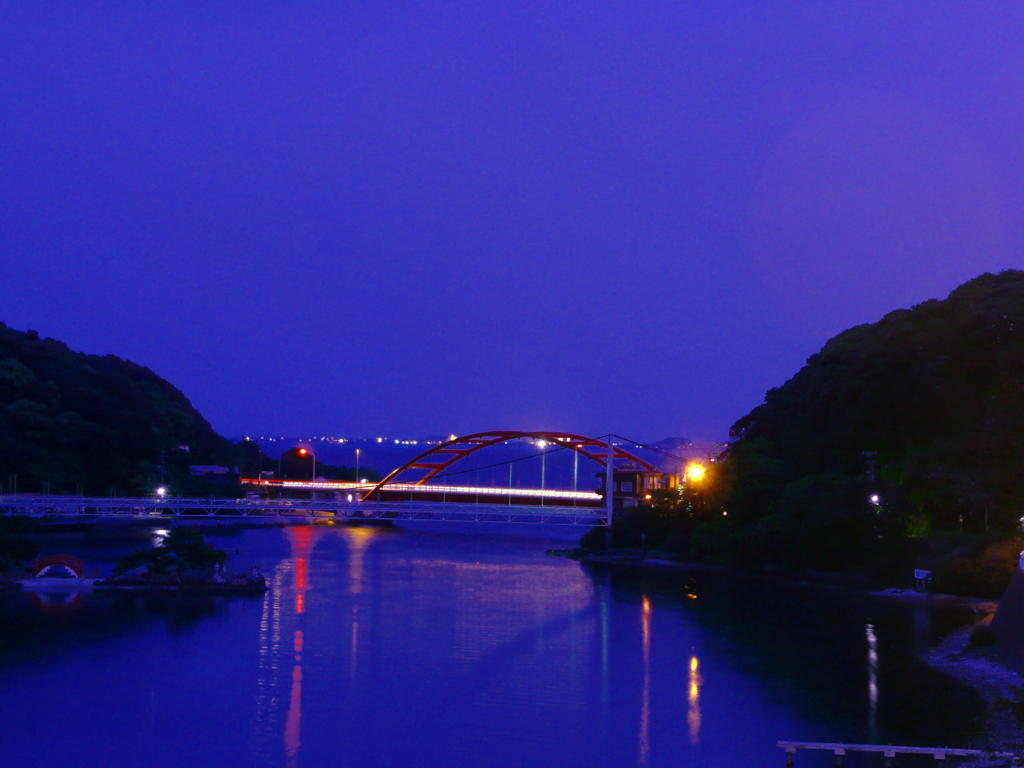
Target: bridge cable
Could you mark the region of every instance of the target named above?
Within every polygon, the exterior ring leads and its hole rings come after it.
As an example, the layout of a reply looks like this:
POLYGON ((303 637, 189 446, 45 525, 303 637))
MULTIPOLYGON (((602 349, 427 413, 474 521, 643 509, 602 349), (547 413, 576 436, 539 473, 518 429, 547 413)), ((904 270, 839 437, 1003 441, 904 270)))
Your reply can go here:
POLYGON ((676 461, 685 462, 689 460, 687 457, 681 456, 664 450, 618 434, 613 434, 612 437, 617 437, 634 445, 663 455, 678 460, 676 461))
POLYGON ((435 475, 433 479, 451 477, 472 472, 476 472, 497 467, 506 466, 519 462, 533 460, 561 450, 565 450, 569 447, 563 444, 555 446, 550 449, 531 455, 508 460, 478 467, 472 467, 467 469, 435 475))

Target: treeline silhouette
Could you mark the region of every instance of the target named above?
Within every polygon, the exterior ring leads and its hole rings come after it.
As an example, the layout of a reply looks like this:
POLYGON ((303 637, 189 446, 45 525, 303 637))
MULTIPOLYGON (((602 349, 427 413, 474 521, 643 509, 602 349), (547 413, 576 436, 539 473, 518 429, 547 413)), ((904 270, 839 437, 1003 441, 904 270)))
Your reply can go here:
POLYGON ((255 458, 254 447, 237 447, 217 434, 178 389, 145 367, 111 355, 101 356, 77 353, 58 340, 40 338, 35 331, 20 332, 0 323, 0 484, 5 492, 79 492, 97 494, 151 492, 156 482, 190 484, 190 464, 216 464, 230 466, 255 458))
MULTIPOLYGON (((884 581, 906 580, 913 565, 935 567, 937 581, 956 589, 998 593, 1016 559, 1016 540, 1024 510, 1024 474, 1020 470, 1024 425, 1024 271, 985 274, 955 289, 946 300, 933 300, 888 314, 878 322, 854 327, 834 337, 785 384, 768 392, 763 403, 733 424, 730 443, 702 485, 691 484, 684 499, 657 499, 653 507, 623 516, 615 542, 636 545, 639 536, 686 557, 729 559, 751 565, 840 571, 859 568, 884 581)), ((601 537, 590 535, 586 542, 595 547, 601 537)))

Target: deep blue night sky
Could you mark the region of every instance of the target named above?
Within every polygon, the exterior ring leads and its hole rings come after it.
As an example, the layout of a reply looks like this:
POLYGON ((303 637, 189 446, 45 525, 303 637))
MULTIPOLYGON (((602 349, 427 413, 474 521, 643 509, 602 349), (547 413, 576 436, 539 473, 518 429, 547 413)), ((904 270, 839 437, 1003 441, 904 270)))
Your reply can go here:
POLYGON ((224 434, 418 434, 509 427, 717 438, 835 332, 935 296, 982 272, 1018 266, 1024 235, 1024 6, 1012 2, 966 6, 959 2, 596 2, 48 3, 15 0, 0 6, 0 319, 88 351, 128 357, 171 379, 224 434))

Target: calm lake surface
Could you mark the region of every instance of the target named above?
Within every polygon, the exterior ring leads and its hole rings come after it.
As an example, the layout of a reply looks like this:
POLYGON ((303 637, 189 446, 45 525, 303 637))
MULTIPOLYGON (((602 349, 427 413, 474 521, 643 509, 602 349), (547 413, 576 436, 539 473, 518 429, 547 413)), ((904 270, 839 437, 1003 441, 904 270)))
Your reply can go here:
MULTIPOLYGON (((652 575, 593 568, 544 553, 567 543, 488 527, 484 532, 336 527, 289 527, 210 533, 215 544, 229 550, 236 570, 257 563, 273 586, 263 597, 80 595, 64 605, 29 595, 0 596, 0 764, 15 766, 588 766, 783 766, 777 739, 962 745, 977 727, 979 704, 970 693, 914 661, 913 651, 950 628, 958 617, 824 591, 711 575, 652 575)), ((44 552, 75 552, 103 571, 118 554, 140 547, 154 533, 137 529, 132 533, 63 534, 47 541, 44 552)), ((798 765, 830 765, 804 757, 798 765)))

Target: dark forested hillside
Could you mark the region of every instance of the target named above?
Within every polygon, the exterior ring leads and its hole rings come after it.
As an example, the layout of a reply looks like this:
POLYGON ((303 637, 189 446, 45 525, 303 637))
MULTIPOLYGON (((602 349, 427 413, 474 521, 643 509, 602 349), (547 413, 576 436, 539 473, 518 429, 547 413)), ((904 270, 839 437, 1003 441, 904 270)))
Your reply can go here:
MULTIPOLYGON (((681 500, 619 517, 617 542, 634 545, 643 531, 649 543, 665 546, 686 557, 724 558, 752 565, 766 564, 826 570, 868 569, 883 579, 906 580, 914 567, 935 568, 942 589, 998 595, 1016 562, 1017 534, 1024 511, 1024 472, 1020 469, 1024 441, 1024 271, 983 275, 954 290, 949 297, 890 313, 876 323, 855 327, 833 338, 789 381, 767 393, 764 402, 734 424, 729 445, 701 484, 688 484, 681 500)), ((604 541, 592 535, 585 543, 604 541)))
POLYGON ((162 477, 186 477, 188 464, 229 463, 233 448, 216 433, 180 391, 148 369, 116 357, 78 354, 59 341, 41 338, 34 332, 18 332, 0 324, 0 483, 9 491, 16 475, 18 491, 37 492, 48 488, 54 492, 144 492, 162 477))
POLYGON ((766 394, 765 401, 732 427, 732 441, 717 469, 711 509, 729 511, 728 526, 719 519, 716 531, 753 560, 778 560, 824 568, 841 568, 876 555, 889 544, 931 532, 1013 532, 1024 512, 1024 474, 1020 469, 1024 427, 1024 271, 1006 271, 997 275, 985 274, 954 290, 949 297, 890 313, 876 323, 855 327, 830 340, 790 381, 766 394))

